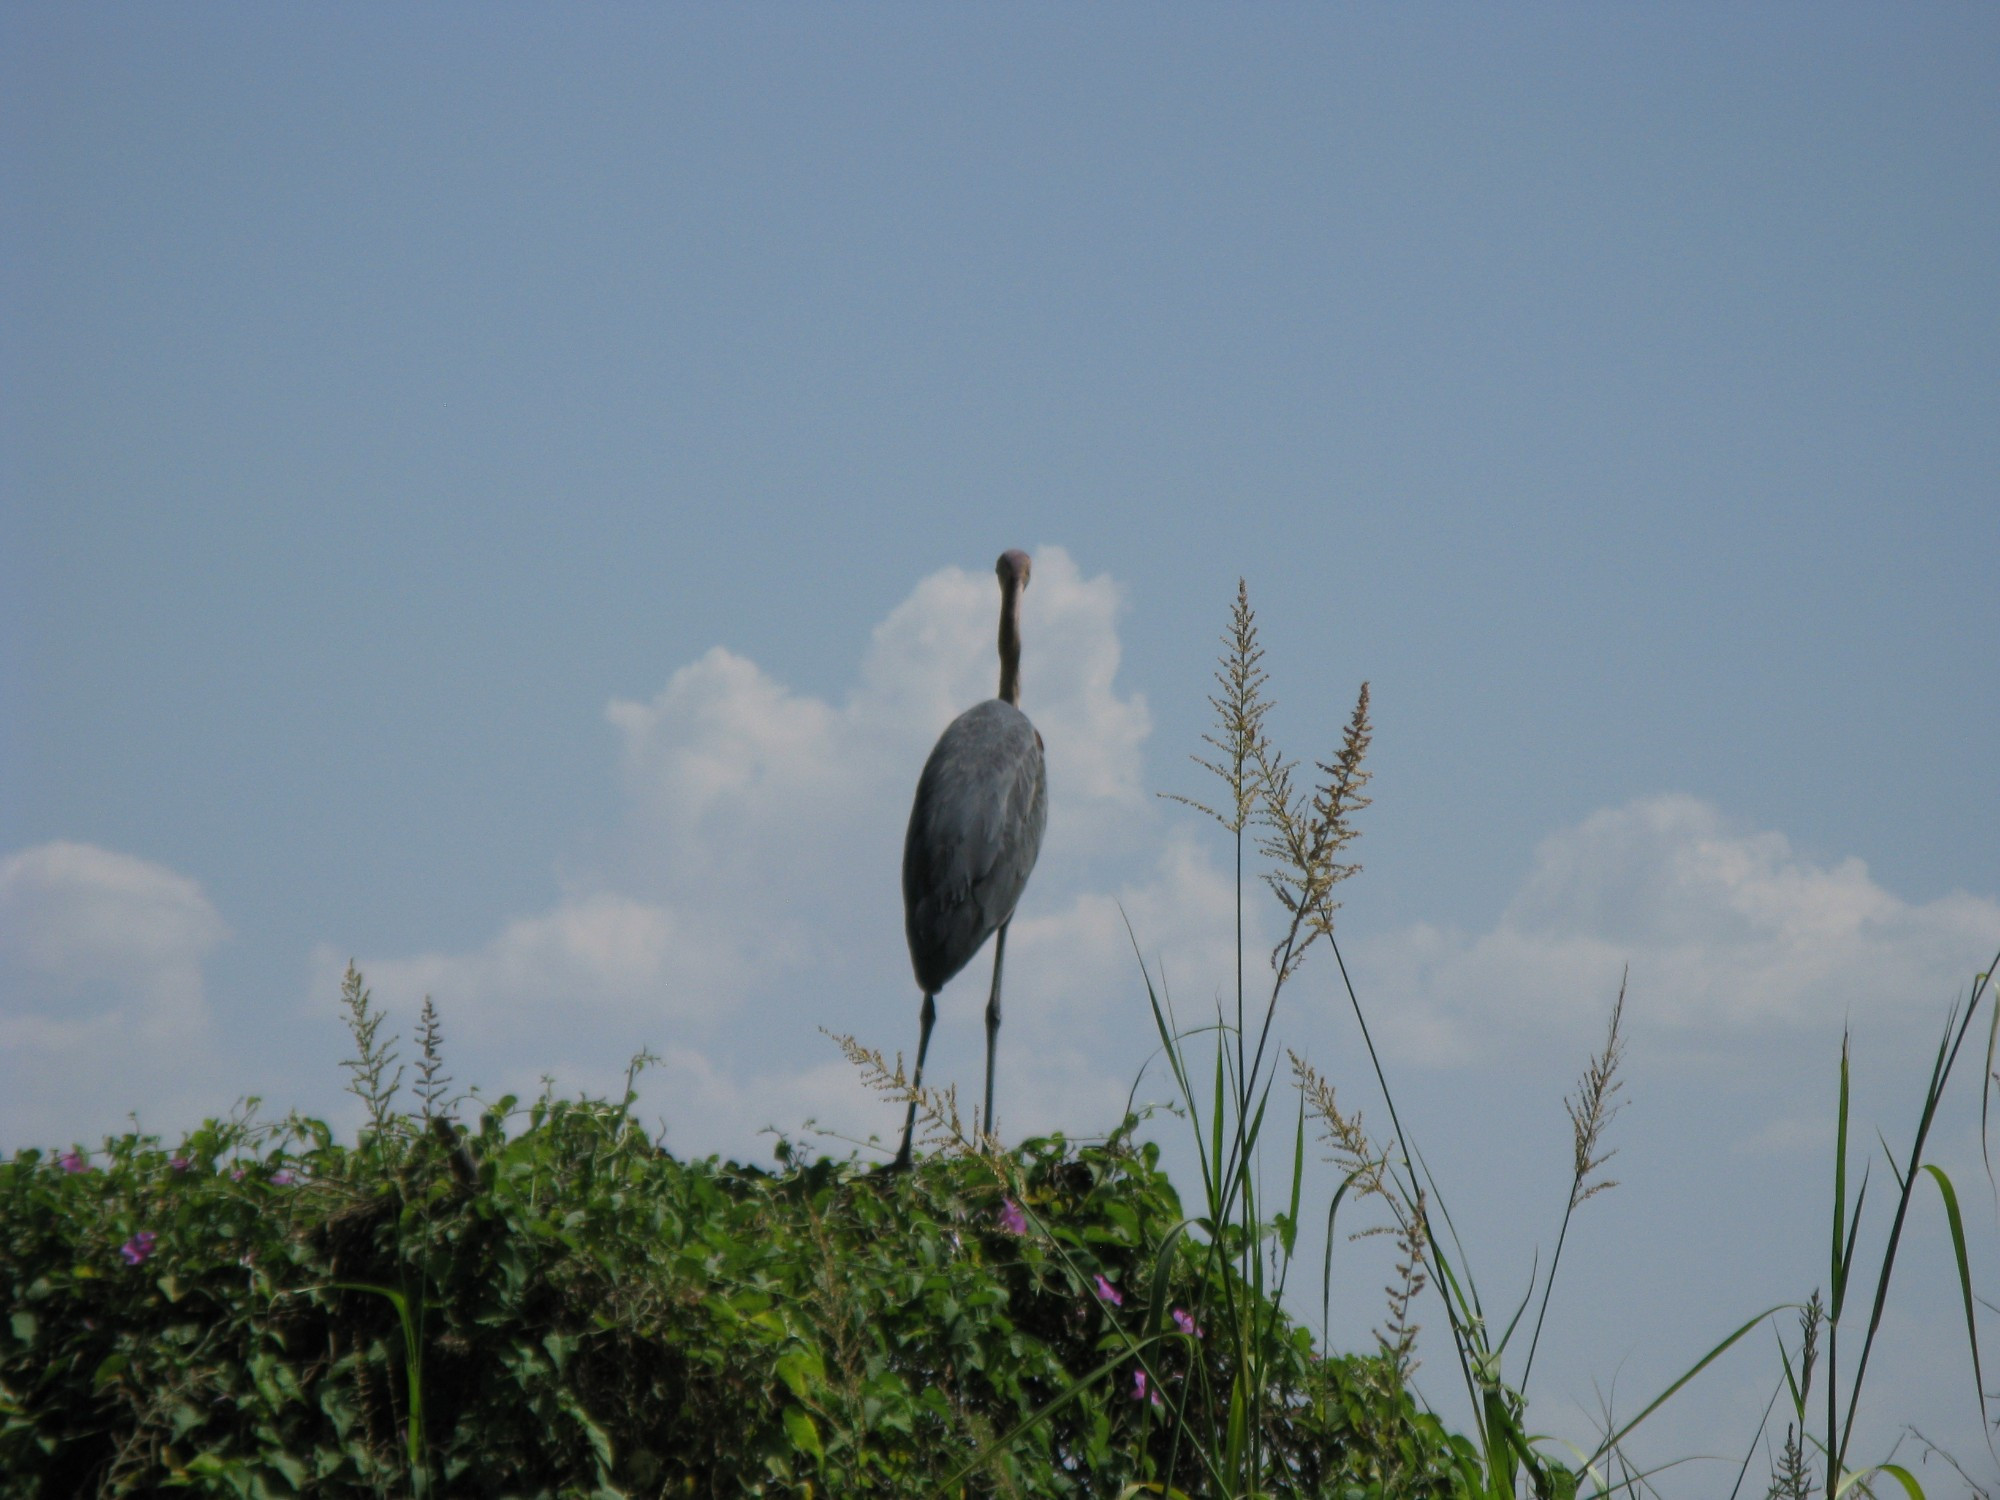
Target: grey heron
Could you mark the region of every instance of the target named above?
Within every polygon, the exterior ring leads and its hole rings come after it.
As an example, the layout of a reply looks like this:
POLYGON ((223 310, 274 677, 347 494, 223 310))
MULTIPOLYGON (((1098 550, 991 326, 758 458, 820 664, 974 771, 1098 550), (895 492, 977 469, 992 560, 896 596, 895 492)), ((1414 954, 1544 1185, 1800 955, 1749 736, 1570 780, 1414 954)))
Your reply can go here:
MULTIPOLYGON (((993 1132, 994 1053, 1001 1017, 1002 970, 1007 929, 1036 860, 1048 817, 1043 738, 1019 708, 1020 600, 1029 580, 1031 563, 1027 553, 1009 549, 996 564, 1002 595, 998 642, 1000 671, 998 695, 963 712, 942 733, 920 774, 907 831, 902 871, 906 934, 915 978, 924 995, 919 1044, 911 1088, 918 1089, 935 1015, 935 995, 971 961, 990 934, 994 939, 994 965, 986 1018, 987 1040, 983 1128, 993 1132)), ((916 1103, 912 1098, 894 1170, 910 1165, 916 1103)))

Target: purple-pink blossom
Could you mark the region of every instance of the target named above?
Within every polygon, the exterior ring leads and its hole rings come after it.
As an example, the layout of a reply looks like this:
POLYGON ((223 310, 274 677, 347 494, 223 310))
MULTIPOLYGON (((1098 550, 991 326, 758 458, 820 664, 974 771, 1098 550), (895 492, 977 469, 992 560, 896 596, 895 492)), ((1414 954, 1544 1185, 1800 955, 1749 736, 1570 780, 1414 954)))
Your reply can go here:
POLYGON ((1102 1274, 1098 1273, 1094 1277, 1097 1294, 1101 1299, 1115 1306, 1122 1306, 1122 1292, 1102 1274))
POLYGON ((1133 1398, 1140 1400, 1150 1399, 1152 1406, 1161 1407, 1163 1404, 1157 1392, 1149 1389, 1148 1377, 1143 1369, 1137 1369, 1133 1372, 1134 1380, 1133 1398))
POLYGON ((144 1262, 154 1253, 157 1237, 153 1231, 138 1231, 121 1248, 121 1254, 128 1265, 136 1266, 144 1262))
POLYGON ((1172 1319, 1182 1334, 1196 1338, 1204 1338, 1204 1332, 1197 1325, 1191 1315, 1183 1309, 1175 1308, 1172 1312, 1172 1319))
POLYGON ((296 1172, 289 1168, 280 1168, 272 1174, 269 1180, 273 1185, 286 1186, 293 1185, 297 1180, 296 1172))
POLYGON ((999 1227, 1009 1234, 1020 1236, 1027 1234, 1027 1224, 1021 1208, 1011 1199, 1003 1199, 998 1215, 999 1227))
POLYGON ((65 1173, 76 1174, 93 1170, 86 1158, 74 1149, 58 1157, 58 1163, 65 1173))
POLYGON ((169 1160, 169 1168, 176 1173, 184 1173, 191 1169, 192 1163, 190 1158, 186 1156, 175 1156, 169 1160))

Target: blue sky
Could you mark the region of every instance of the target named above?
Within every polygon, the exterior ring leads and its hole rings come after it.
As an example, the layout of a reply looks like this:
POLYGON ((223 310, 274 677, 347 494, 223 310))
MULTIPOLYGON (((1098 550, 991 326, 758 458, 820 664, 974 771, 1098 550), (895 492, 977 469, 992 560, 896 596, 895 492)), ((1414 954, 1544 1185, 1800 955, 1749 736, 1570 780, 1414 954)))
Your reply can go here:
MULTIPOLYGON (((247 1093, 341 1116, 334 984, 353 955, 402 1023, 434 992, 462 1082, 608 1088, 641 1044, 668 1055, 644 1101, 681 1149, 765 1152, 762 1124, 890 1133, 815 1028, 914 1045, 895 865, 909 790, 936 731, 990 688, 994 555, 1032 549, 1023 703, 1051 743, 1052 826, 1010 953, 1002 1125, 1101 1130, 1144 1058, 1144 1016, 1117 903, 1197 1010, 1224 979, 1224 849, 1152 791, 1191 791, 1215 639, 1240 575, 1260 611, 1286 747, 1324 754, 1364 678, 1374 691, 1376 776, 1343 931, 1436 1163, 1454 1172, 1501 1287, 1521 1280, 1560 1203, 1568 1140, 1559 1105, 1631 963, 1632 1073, 1615 1191, 1564 1255, 1572 1334, 1535 1377, 1551 1425, 1585 1431, 1594 1383, 1641 1400, 1729 1326, 1819 1276, 1839 1030, 1856 1026, 1863 1113, 1897 1138, 1945 1006, 2000 944, 2000 277, 2000 22, 1984 8, 964 8, 139 10, 64 4, 0 19, 0 1149, 184 1124, 247 1093)), ((1992 1476, 1964 1390, 1941 1240, 1920 1230, 1877 1391, 1884 1444, 1910 1419, 1992 1476)), ((1724 1369, 1660 1428, 1659 1454, 1740 1448, 1777 1372, 1763 1352, 1724 1369)), ((1327 974, 1307 971, 1288 1038, 1366 1100, 1327 974)), ((946 992, 935 1065, 970 1086, 978 1067, 975 982, 946 992)), ((1336 1337, 1365 1340, 1381 1275, 1365 1244, 1336 1337)), ((1938 1158, 1977 1180, 1976 1101, 1946 1122, 1938 1158)))

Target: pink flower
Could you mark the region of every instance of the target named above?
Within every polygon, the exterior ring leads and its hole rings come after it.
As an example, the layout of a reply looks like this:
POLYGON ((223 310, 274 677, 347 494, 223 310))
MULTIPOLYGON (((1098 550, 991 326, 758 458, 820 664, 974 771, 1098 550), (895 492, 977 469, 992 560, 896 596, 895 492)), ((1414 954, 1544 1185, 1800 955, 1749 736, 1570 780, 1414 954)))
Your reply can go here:
POLYGON ((1018 1205, 1011 1199, 1003 1199, 998 1215, 998 1221, 1001 1229, 1012 1235, 1021 1236, 1027 1234, 1027 1226, 1024 1214, 1018 1205))
POLYGON ((121 1247, 121 1254, 128 1265, 136 1266, 144 1262, 154 1253, 156 1242, 156 1234, 150 1231, 139 1231, 121 1247))
POLYGON ((1204 1332, 1198 1327, 1190 1314, 1183 1309, 1175 1308, 1172 1312, 1172 1319, 1181 1332, 1185 1335, 1196 1338, 1204 1338, 1204 1332))
POLYGON ((92 1169, 86 1158, 75 1150, 71 1150, 58 1158, 58 1163, 66 1174, 77 1174, 91 1171, 92 1169))
POLYGON ((272 1184, 280 1186, 291 1186, 297 1181, 296 1173, 290 1168, 281 1168, 272 1174, 269 1180, 272 1184))
POLYGON ((241 1166, 231 1170, 230 1177, 233 1182, 240 1182, 243 1178, 245 1174, 241 1166))
POLYGON ((1140 1400, 1150 1399, 1152 1405, 1157 1408, 1163 1405, 1158 1392, 1149 1390, 1149 1382, 1144 1369, 1138 1369, 1133 1372, 1134 1380, 1133 1398, 1140 1400))
POLYGON ((1103 1300, 1115 1306, 1122 1306, 1122 1295, 1118 1288, 1100 1273, 1094 1276, 1097 1294, 1103 1300))
POLYGON ((192 1167, 191 1159, 185 1156, 174 1156, 169 1163, 170 1169, 176 1173, 185 1173, 192 1167))

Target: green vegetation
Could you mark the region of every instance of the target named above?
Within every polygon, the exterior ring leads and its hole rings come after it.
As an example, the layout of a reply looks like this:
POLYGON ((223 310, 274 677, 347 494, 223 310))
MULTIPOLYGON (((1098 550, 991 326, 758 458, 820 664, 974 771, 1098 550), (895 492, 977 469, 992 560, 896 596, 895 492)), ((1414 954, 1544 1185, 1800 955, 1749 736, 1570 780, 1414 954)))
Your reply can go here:
MULTIPOLYGON (((176 1485, 218 1494, 804 1495, 1107 1494, 1166 1465, 1173 1438, 1150 1397, 1186 1386, 1193 1366, 1207 1391, 1231 1390, 1236 1352, 1202 1325, 1228 1274, 1177 1231, 1182 1211, 1149 1146, 1031 1141, 1000 1158, 954 1153, 893 1176, 821 1159, 766 1172, 660 1152, 621 1104, 542 1098, 507 1130, 513 1100, 498 1101, 472 1134, 388 1108, 377 1068, 370 1123, 351 1147, 313 1120, 212 1123, 173 1152, 140 1135, 115 1139, 95 1161, 25 1152, 0 1166, 0 1280, 13 1316, 0 1335, 0 1469, 12 1494, 145 1494, 176 1485), (1150 1330, 1154 1385, 1140 1397, 1129 1346, 1150 1330)), ((1303 1332, 1280 1318, 1262 1374, 1272 1394, 1260 1440, 1303 1494, 1449 1495, 1454 1448, 1435 1420, 1414 1411, 1379 1358, 1317 1360, 1303 1332)), ((353 1014, 375 1020, 357 974, 349 977, 353 1014)), ((369 1031, 362 1061, 386 1056, 369 1031)))

